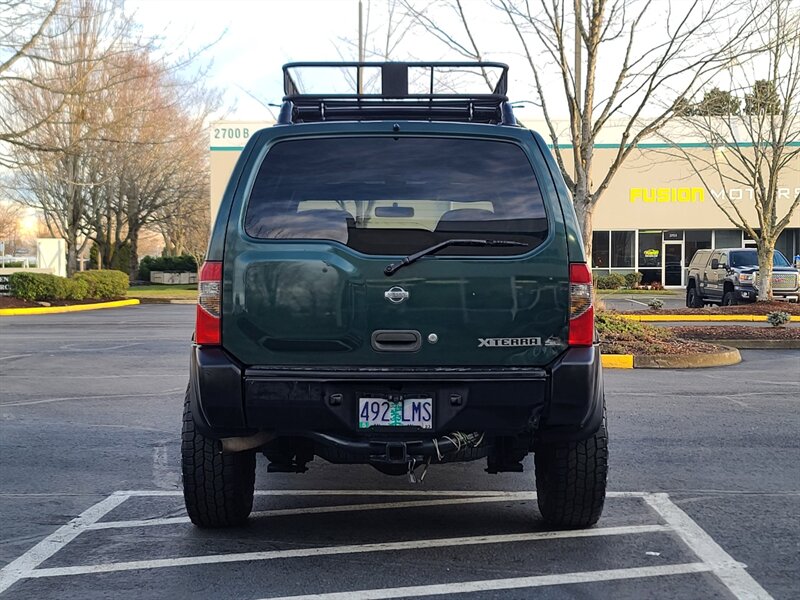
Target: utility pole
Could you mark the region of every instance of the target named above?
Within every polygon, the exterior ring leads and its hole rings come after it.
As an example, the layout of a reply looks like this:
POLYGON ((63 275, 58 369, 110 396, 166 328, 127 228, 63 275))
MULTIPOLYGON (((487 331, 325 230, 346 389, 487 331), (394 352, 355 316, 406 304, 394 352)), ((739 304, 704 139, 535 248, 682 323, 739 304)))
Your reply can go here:
POLYGON ((582 61, 581 57, 582 43, 580 32, 581 14, 581 0, 574 0, 575 24, 575 42, 574 46, 575 58, 575 67, 574 71, 575 81, 575 94, 577 106, 580 108, 581 104, 582 88, 582 61))
MULTIPOLYGON (((362 0, 359 0, 358 5, 358 62, 364 62, 363 12, 363 5, 362 0)), ((357 93, 360 95, 363 91, 363 74, 361 66, 358 67, 357 82, 357 93)))

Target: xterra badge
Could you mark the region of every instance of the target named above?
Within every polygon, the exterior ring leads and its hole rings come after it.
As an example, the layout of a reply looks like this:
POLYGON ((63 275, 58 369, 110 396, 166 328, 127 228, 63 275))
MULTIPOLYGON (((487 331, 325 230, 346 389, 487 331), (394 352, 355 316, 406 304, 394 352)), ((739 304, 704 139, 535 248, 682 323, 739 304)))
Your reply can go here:
POLYGON ((409 292, 398 286, 395 286, 384 292, 384 295, 386 299, 393 303, 400 303, 408 299, 410 295, 409 292))
POLYGON ((522 337, 518 338, 478 338, 478 348, 489 347, 527 347, 540 346, 542 345, 540 337, 522 337))

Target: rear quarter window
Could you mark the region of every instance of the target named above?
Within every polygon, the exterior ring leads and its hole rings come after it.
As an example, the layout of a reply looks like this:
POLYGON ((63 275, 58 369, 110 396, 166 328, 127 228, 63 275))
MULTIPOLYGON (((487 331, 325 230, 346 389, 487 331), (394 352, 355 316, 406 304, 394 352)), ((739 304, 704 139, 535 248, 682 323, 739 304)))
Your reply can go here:
POLYGON ((439 254, 521 254, 539 245, 547 237, 548 225, 543 199, 532 168, 521 146, 503 141, 445 138, 383 137, 294 139, 277 143, 267 153, 259 169, 247 205, 244 221, 245 232, 253 238, 275 240, 330 239, 367 254, 409 254, 448 239, 466 238, 499 239, 524 242, 526 246, 487 248, 451 247, 439 254))

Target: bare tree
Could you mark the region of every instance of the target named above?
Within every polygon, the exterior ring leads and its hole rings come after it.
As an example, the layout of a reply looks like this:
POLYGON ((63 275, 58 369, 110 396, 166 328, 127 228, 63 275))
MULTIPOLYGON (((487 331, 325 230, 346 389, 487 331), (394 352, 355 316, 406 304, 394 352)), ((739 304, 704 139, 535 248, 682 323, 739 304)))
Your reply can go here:
POLYGON ((22 216, 22 207, 18 203, 6 201, 0 201, 0 242, 10 243, 14 243, 18 236, 19 230, 20 220, 22 216))
MULTIPOLYGON (((54 115, 56 111, 43 115, 30 115, 19 109, 10 93, 11 89, 25 87, 34 90, 50 86, 53 82, 35 81, 30 74, 36 64, 49 61, 40 51, 52 34, 52 25, 63 6, 62 0, 27 1, 23 0, 0 0, 0 152, 15 146, 32 146, 29 135, 54 115)), ((10 166, 11 162, 9 155, 0 153, 0 166, 10 166)), ((70 26, 62 19, 60 25, 62 29, 70 26)))
MULTIPOLYGON (((697 90, 705 86, 731 58, 740 55, 758 17, 737 1, 723 3, 701 0, 663 1, 637 0, 489 0, 504 16, 526 59, 560 170, 572 195, 581 228, 587 257, 591 257, 593 212, 622 164, 641 141, 659 131, 697 90), (612 123, 622 131, 609 169, 594 177, 594 148, 604 129, 612 123), (554 71, 561 102, 569 112, 568 129, 562 132, 557 125, 552 96, 544 92, 553 85, 549 77, 554 71)), ((425 30, 465 58, 484 58, 460 0, 449 0, 451 12, 459 17, 458 25, 450 29, 426 8, 420 10, 414 0, 403 0, 406 7, 425 30)))
MULTIPOLYGON (((731 223, 756 241, 759 261, 758 300, 772 299, 772 275, 775 244, 800 204, 800 186, 797 179, 800 162, 800 10, 789 0, 770 0, 765 12, 769 22, 759 31, 759 45, 764 49, 747 61, 740 62, 730 67, 730 78, 738 92, 744 96, 745 110, 721 112, 695 109, 683 121, 687 131, 714 148, 713 152, 697 153, 673 144, 668 153, 684 160, 708 189, 721 189, 721 193, 712 195, 717 205, 731 223)), ((754 3, 753 9, 764 10, 763 3, 754 3)))

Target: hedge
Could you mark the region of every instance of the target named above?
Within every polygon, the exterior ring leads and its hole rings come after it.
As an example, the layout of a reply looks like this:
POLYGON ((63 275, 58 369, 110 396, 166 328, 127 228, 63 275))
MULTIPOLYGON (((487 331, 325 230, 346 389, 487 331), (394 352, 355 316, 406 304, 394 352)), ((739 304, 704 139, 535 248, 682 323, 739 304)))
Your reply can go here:
POLYGON ((85 281, 88 286, 88 297, 98 299, 110 299, 124 297, 127 293, 129 285, 129 279, 127 274, 116 270, 99 270, 95 271, 85 271, 77 273, 72 277, 78 280, 85 281))
POLYGON ((193 255, 184 254, 180 256, 170 257, 156 257, 146 256, 141 259, 139 266, 139 279, 149 281, 151 271, 177 272, 197 272, 198 268, 196 260, 193 255))
POLYGON ((619 289, 626 285, 626 281, 624 276, 618 273, 610 273, 612 274, 599 276, 594 279, 594 283, 597 289, 601 289, 614 290, 619 289))
POLYGON ((80 300, 88 298, 106 300, 125 296, 128 286, 128 276, 120 271, 91 271, 81 272, 70 278, 65 278, 50 274, 23 272, 12 273, 9 278, 11 295, 22 300, 37 301, 80 300))
POLYGON ((82 300, 88 297, 89 286, 86 282, 75 279, 68 279, 45 273, 34 273, 18 272, 10 275, 9 282, 12 295, 21 299, 33 301, 72 300, 82 300))

